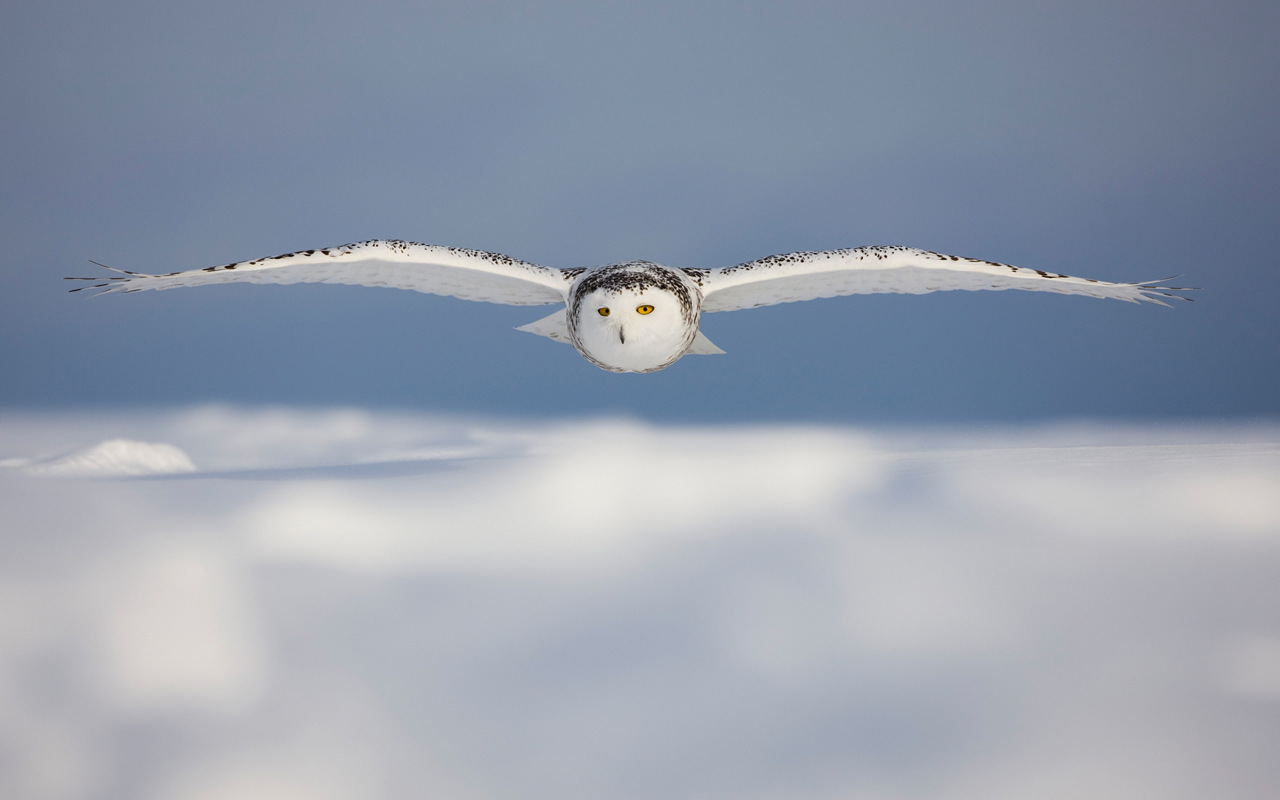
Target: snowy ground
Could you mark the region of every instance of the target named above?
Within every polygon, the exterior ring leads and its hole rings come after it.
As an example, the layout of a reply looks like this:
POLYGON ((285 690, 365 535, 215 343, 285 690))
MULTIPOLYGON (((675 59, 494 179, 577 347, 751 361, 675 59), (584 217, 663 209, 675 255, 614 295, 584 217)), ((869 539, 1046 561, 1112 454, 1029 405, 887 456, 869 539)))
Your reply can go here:
POLYGON ((211 407, 171 413, 0 414, 0 797, 207 800, 434 798, 1273 798, 1280 794, 1280 427, 1264 425, 868 431, 817 427, 674 428, 619 421, 543 424, 342 411, 252 410, 211 407))

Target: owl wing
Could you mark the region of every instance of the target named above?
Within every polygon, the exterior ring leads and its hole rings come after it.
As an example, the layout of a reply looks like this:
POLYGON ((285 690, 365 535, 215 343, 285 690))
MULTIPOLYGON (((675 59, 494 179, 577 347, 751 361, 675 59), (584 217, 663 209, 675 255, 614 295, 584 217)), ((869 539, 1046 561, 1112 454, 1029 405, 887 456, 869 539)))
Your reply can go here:
POLYGON ((105 294, 238 282, 287 284, 298 283, 327 283, 398 288, 465 299, 512 305, 542 305, 565 302, 572 282, 572 273, 520 261, 500 254, 393 240, 373 240, 336 247, 304 251, 194 270, 157 275, 149 275, 108 268, 122 275, 108 278, 71 278, 96 282, 72 291, 98 287, 105 294))
POLYGON ((1133 302, 1144 301, 1167 305, 1159 297, 1184 297, 1166 293, 1182 289, 1143 283, 1110 283, 898 246, 876 246, 819 252, 800 252, 770 257, 722 269, 692 271, 701 284, 704 297, 702 312, 729 311, 775 304, 854 294, 893 293, 921 294, 949 290, 996 290, 1017 289, 1118 299, 1133 302))

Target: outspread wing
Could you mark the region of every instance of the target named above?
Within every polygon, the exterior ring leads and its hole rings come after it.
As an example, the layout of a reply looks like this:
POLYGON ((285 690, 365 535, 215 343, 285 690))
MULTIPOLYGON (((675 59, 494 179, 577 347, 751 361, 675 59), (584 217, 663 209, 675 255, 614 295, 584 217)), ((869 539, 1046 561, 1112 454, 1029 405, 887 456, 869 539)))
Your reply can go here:
POLYGON ((395 240, 374 240, 335 247, 302 251, 266 258, 162 275, 149 275, 112 269, 122 275, 108 278, 75 278, 95 283, 78 289, 99 288, 104 293, 122 293, 234 282, 289 284, 296 283, 329 283, 398 288, 465 299, 512 305, 541 305, 565 302, 572 282, 572 273, 520 261, 503 255, 481 251, 435 246, 395 240))
POLYGON ((770 257, 727 268, 699 272, 704 299, 701 312, 730 311, 767 305, 854 294, 893 293, 921 294, 949 290, 996 290, 1017 289, 1118 299, 1132 302, 1145 301, 1166 305, 1159 297, 1183 297, 1166 293, 1181 289, 1145 283, 1121 284, 1104 282, 899 246, 876 246, 819 252, 800 252, 770 257))

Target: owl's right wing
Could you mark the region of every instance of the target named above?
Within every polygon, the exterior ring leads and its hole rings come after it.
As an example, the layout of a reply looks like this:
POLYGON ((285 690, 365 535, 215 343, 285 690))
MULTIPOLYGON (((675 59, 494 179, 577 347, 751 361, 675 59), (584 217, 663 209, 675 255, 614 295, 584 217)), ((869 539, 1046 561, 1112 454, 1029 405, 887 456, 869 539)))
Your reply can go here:
POLYGON ((905 247, 892 246, 796 253, 774 256, 722 269, 691 271, 703 290, 702 312, 728 311, 783 303, 854 294, 891 293, 919 294, 950 290, 996 290, 1017 289, 1118 299, 1132 302, 1145 301, 1166 305, 1159 297, 1180 297, 1166 292, 1179 289, 1144 283, 1110 283, 905 247))
POLYGON ((296 283, 329 283, 406 289, 433 294, 511 305, 545 305, 565 302, 576 271, 565 271, 532 264, 494 253, 392 240, 374 240, 335 247, 302 251, 249 261, 161 275, 149 275, 112 269, 121 277, 71 279, 93 281, 94 285, 79 288, 103 288, 102 293, 125 293, 234 282, 289 284, 296 283))

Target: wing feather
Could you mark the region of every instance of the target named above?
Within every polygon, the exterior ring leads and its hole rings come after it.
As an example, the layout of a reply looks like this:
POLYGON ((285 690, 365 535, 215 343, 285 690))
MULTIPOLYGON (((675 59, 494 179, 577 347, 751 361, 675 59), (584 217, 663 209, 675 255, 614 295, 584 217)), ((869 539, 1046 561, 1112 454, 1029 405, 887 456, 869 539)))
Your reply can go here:
POLYGON ((1016 289, 1082 295, 1135 302, 1144 301, 1167 305, 1159 297, 1189 299, 1166 293, 1182 289, 1145 283, 1110 283, 898 246, 881 246, 817 252, 801 252, 774 256, 731 267, 702 272, 703 312, 727 311, 850 294, 896 293, 920 294, 952 290, 997 290, 1016 289))
POLYGON ((573 277, 565 271, 532 264, 498 254, 481 251, 427 245, 396 240, 373 240, 336 247, 302 251, 201 269, 157 275, 148 275, 109 268, 122 276, 103 279, 76 279, 96 281, 95 285, 80 288, 101 288, 101 295, 235 282, 288 284, 297 283, 329 283, 405 289, 421 292, 510 305, 541 305, 565 302, 573 277))
POLYGON ((515 328, 518 330, 531 333, 549 338, 555 341, 567 344, 572 344, 572 339, 569 332, 566 315, 566 309, 562 308, 554 312, 550 315, 534 322, 515 328))

